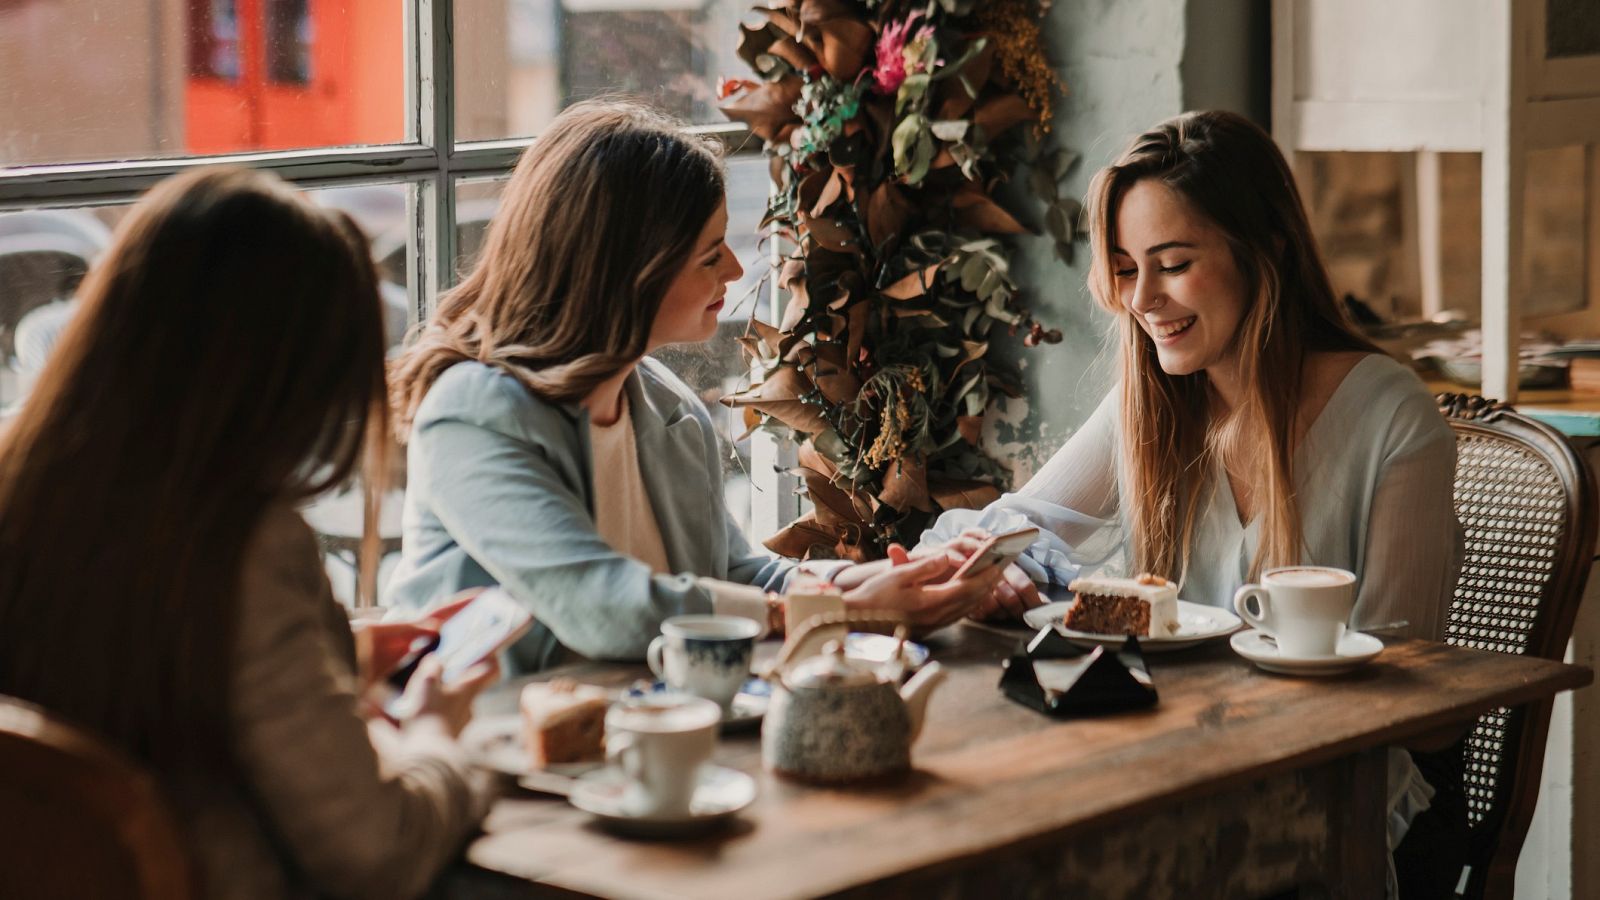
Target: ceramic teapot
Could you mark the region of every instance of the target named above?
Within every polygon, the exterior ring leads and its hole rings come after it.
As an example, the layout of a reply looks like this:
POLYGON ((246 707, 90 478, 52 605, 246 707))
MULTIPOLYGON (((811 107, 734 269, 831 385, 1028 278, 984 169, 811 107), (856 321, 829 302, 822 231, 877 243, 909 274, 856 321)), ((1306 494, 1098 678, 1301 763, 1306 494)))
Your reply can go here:
MULTIPOLYGON (((920 732, 928 699, 945 676, 937 662, 930 662, 901 688, 898 682, 904 664, 898 656, 879 666, 847 657, 842 640, 829 639, 818 654, 783 664, 792 654, 781 654, 779 666, 773 674, 773 695, 761 730, 764 765, 779 775, 801 781, 832 784, 894 777, 910 770, 911 747, 920 732)), ((860 612, 815 618, 805 630, 830 629, 836 634, 840 625, 856 630, 893 630, 903 639, 905 625, 888 620, 891 628, 880 628, 885 619, 862 619, 860 612)), ((805 646, 809 637, 803 633, 791 641, 791 646, 805 646)))

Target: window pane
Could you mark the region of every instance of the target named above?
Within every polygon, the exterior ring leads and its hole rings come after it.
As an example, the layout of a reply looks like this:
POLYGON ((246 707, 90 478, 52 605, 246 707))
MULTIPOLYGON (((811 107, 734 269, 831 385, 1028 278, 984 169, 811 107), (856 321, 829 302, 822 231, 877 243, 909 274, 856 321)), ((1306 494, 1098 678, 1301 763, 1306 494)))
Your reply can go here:
POLYGON ((587 97, 621 92, 639 97, 693 123, 724 122, 725 118, 716 111, 713 89, 719 75, 741 73, 745 67, 735 54, 738 21, 750 4, 725 0, 641 0, 625 3, 614 0, 483 0, 457 4, 455 17, 457 85, 457 138, 465 141, 534 136, 566 105, 587 97))
POLYGON ((395 142, 406 133, 404 28, 405 4, 391 0, 168 0, 157 3, 131 3, 124 0, 58 0, 48 3, 24 3, 3 13, 0 37, 0 166, 395 142))
POLYGON ((1546 49, 1548 58, 1592 56, 1600 55, 1600 6, 1596 6, 1592 0, 1546 0, 1546 49))
MULTIPOLYGON (((750 517, 749 440, 738 440, 745 431, 740 414, 716 402, 723 396, 742 388, 748 379, 736 340, 743 332, 752 313, 767 318, 771 303, 764 274, 768 268, 755 231, 765 211, 768 180, 766 163, 760 157, 740 157, 728 162, 729 244, 745 268, 741 281, 730 286, 716 335, 706 344, 663 348, 654 354, 689 384, 703 399, 725 443, 723 470, 725 503, 741 526, 748 528, 750 517)), ((468 270, 481 251, 483 231, 495 209, 506 182, 502 180, 458 184, 458 216, 461 256, 458 271, 468 270)))
MULTIPOLYGON (((110 245, 113 230, 131 207, 123 205, 94 208, 42 209, 0 214, 0 425, 20 408, 75 309, 74 293, 87 269, 110 245)), ((408 307, 404 260, 407 185, 365 185, 308 192, 318 203, 347 212, 372 239, 375 256, 400 250, 399 278, 387 274, 379 285, 390 347, 398 346, 408 322, 408 307)), ((337 596, 347 601, 354 597, 355 567, 362 529, 360 484, 352 484, 315 499, 302 510, 326 553, 326 567, 337 596)), ((385 555, 380 571, 380 583, 398 557, 402 492, 395 488, 385 500, 380 529, 385 555)), ((389 480, 403 486, 404 469, 395 469, 389 480)), ((403 454, 390 453, 396 464, 403 464, 403 454)))

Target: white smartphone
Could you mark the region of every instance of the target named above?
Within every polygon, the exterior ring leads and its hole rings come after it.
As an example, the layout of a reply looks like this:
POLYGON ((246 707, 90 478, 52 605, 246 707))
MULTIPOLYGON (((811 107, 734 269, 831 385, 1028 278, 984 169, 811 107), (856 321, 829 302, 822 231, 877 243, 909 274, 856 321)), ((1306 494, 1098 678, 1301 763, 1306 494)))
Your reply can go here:
POLYGON ((501 587, 491 587, 482 592, 441 626, 438 647, 433 651, 442 665, 442 682, 449 683, 458 680, 474 665, 493 656, 521 636, 531 624, 531 614, 515 601, 501 587))
MULTIPOLYGON (((431 651, 442 665, 441 681, 447 684, 457 681, 476 664, 490 658, 520 637, 532 624, 532 615, 514 600, 501 587, 491 587, 482 591, 469 603, 441 625, 437 643, 431 651)), ((401 693, 386 704, 385 711, 398 720, 413 712, 404 701, 406 694, 401 693)))
POLYGON ((1037 539, 1039 528, 1027 527, 1008 533, 990 536, 950 579, 955 580, 984 572, 992 567, 1009 565, 1024 553, 1037 539))

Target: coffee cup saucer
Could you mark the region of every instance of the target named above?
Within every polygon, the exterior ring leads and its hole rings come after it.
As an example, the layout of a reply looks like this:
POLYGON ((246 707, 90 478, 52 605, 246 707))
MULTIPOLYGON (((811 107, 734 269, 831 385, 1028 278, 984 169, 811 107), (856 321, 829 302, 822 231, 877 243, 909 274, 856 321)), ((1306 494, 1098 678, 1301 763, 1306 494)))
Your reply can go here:
POLYGON ((1383 650, 1383 643, 1374 636, 1354 631, 1346 631, 1341 638, 1335 654, 1315 657, 1295 657, 1284 655, 1270 636, 1258 630, 1246 630, 1235 633, 1230 639, 1230 645, 1237 653, 1264 670, 1281 674, 1307 676, 1327 676, 1341 674, 1362 666, 1378 656, 1383 650))
MULTIPOLYGON (((772 690, 771 685, 762 679, 752 678, 744 683, 728 709, 724 709, 721 725, 722 730, 737 730, 750 727, 760 722, 769 707, 772 690)), ((635 683, 625 692, 625 696, 635 698, 675 691, 663 681, 642 680, 635 683)))
POLYGON ((697 785, 688 812, 682 815, 638 814, 629 809, 625 799, 630 781, 620 768, 610 766, 592 771, 577 779, 568 797, 572 805, 599 818, 606 825, 620 832, 642 837, 672 837, 695 833, 707 829, 748 807, 755 799, 757 788, 755 778, 738 770, 708 763, 701 766, 697 785))

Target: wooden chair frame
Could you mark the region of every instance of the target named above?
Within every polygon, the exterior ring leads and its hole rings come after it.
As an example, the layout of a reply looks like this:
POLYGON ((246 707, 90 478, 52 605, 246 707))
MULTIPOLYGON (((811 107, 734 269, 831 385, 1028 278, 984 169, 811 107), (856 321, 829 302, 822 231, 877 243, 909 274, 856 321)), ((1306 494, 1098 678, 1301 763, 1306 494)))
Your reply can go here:
MULTIPOLYGON (((95 737, 62 722, 30 703, 0 696, 0 762, 7 770, 3 779, 11 790, 30 791, 34 785, 51 799, 81 813, 85 828, 98 828, 128 861, 135 883, 104 884, 104 889, 120 890, 117 896, 187 900, 195 895, 195 873, 177 825, 153 776, 95 737)), ((0 893, 9 896, 60 896, 60 888, 50 886, 48 876, 26 865, 7 865, 0 875, 0 893)), ((28 821, 10 821, 0 827, 0 835, 10 828, 29 828, 28 821)))
MULTIPOLYGON (((1515 412, 1512 406, 1476 395, 1438 394, 1439 406, 1457 436, 1479 435, 1520 445, 1550 465, 1566 497, 1565 532, 1543 590, 1524 654, 1555 660, 1563 660, 1595 553, 1597 508, 1594 477, 1581 457, 1562 434, 1549 426, 1515 412)), ((1468 854, 1470 873, 1464 897, 1512 897, 1518 855, 1524 842, 1537 801, 1552 706, 1550 699, 1514 709, 1508 719, 1500 771, 1492 808, 1471 832, 1468 854)))

